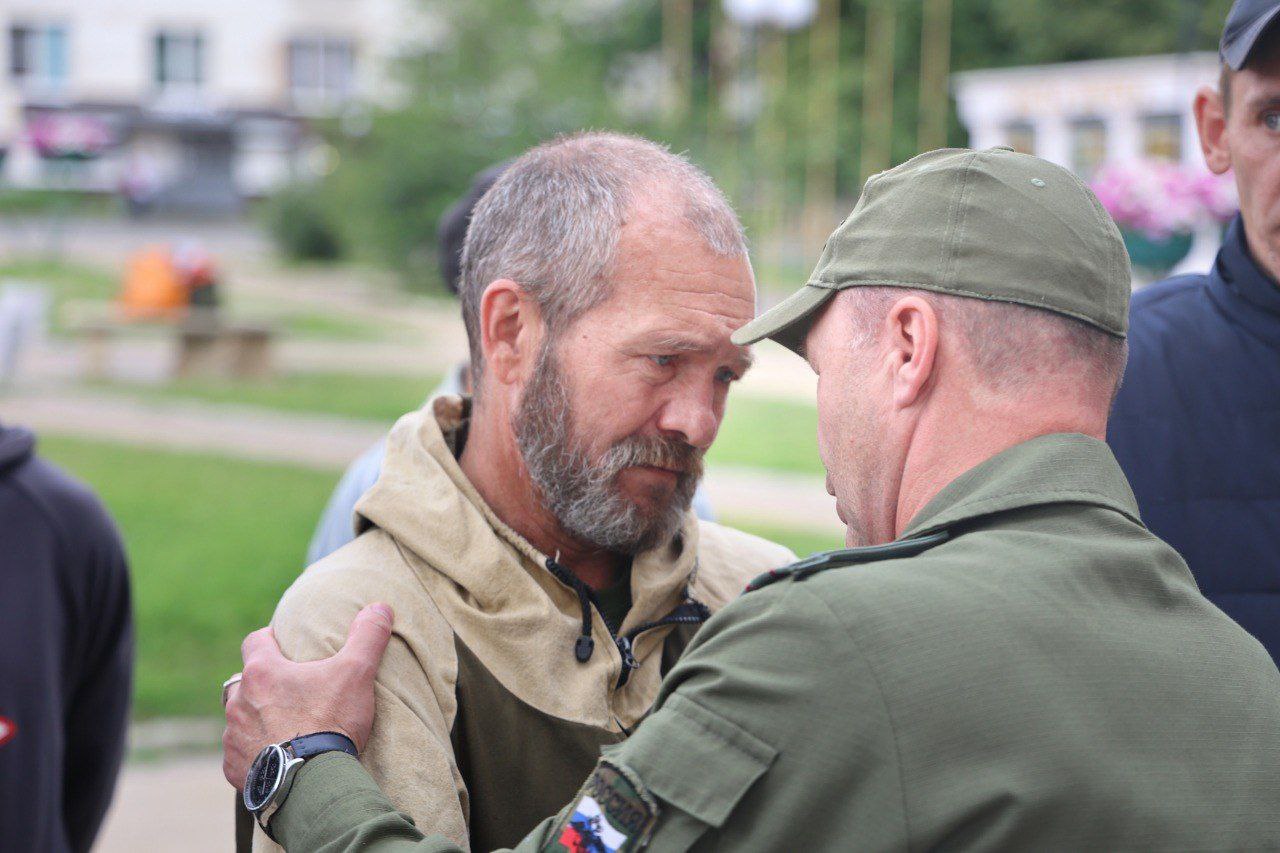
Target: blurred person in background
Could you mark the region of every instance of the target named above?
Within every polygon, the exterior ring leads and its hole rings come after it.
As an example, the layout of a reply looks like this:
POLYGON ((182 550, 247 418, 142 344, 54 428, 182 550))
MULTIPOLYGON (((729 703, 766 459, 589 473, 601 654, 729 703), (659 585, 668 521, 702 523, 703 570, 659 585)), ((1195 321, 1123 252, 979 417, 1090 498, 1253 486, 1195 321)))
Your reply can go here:
POLYGON ((207 312, 217 311, 220 303, 218 282, 219 276, 217 263, 214 257, 198 240, 183 240, 173 247, 172 254, 173 266, 187 294, 187 304, 192 309, 207 312))
POLYGON ((1217 175, 1234 170, 1242 209, 1229 228, 1212 270, 1206 275, 1181 275, 1140 290, 1133 299, 1130 337, 1131 357, 1110 423, 1108 439, 1135 492, 1145 524, 1184 556, 1206 596, 1262 641, 1274 659, 1280 660, 1280 129, 1280 0, 1237 0, 1229 14, 1221 41, 1222 76, 1219 88, 1205 87, 1196 94, 1194 109, 1206 164, 1217 175))
POLYGON ((92 846, 111 799, 124 750, 133 658, 133 638, 128 571, 121 540, 107 512, 88 489, 35 455, 35 437, 24 429, 0 426, 0 783, 0 849, 16 851, 87 851, 92 846))
MULTIPOLYGON (((779 545, 696 518, 690 507, 706 451, 719 429, 729 389, 751 364, 747 350, 730 342, 730 333, 754 314, 755 283, 740 222, 719 189, 694 164, 645 139, 589 132, 538 146, 509 165, 477 205, 465 240, 460 291, 475 397, 441 396, 399 421, 390 434, 377 483, 355 504, 360 536, 307 570, 282 598, 271 626, 287 657, 304 661, 329 657, 342 645, 353 616, 372 601, 392 601, 399 610, 398 631, 378 675, 377 724, 361 758, 404 812, 479 850, 513 843, 568 797, 605 745, 621 742, 652 707, 660 680, 703 623, 759 573, 790 563, 795 556, 779 545)), ((239 789, 250 757, 227 750, 223 772, 239 789)))
MULTIPOLYGON (((309 545, 306 558, 309 565, 332 553, 355 538, 354 508, 357 501, 377 480, 386 451, 386 438, 371 446, 347 468, 326 505, 309 545)), ((437 233, 440 272, 445 285, 453 296, 458 296, 464 241, 474 208, 511 161, 507 161, 491 167, 476 176, 466 194, 443 215, 437 233)), ((448 395, 466 396, 472 393, 468 362, 462 362, 448 374, 427 399, 448 395)), ((693 499, 693 509, 701 519, 715 520, 704 488, 700 486, 693 499)))

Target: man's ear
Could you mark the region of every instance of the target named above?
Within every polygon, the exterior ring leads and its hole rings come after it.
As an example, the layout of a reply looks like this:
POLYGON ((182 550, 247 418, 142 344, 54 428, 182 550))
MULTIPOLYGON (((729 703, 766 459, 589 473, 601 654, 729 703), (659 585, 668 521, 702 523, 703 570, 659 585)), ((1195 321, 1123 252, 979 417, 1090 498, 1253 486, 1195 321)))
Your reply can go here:
POLYGON ((905 409, 919 402, 926 391, 934 371, 939 343, 939 324, 937 315, 932 305, 923 297, 912 295, 900 299, 890 310, 886 318, 890 336, 894 409, 905 409))
POLYGON ((1215 174, 1222 175, 1231 168, 1230 150, 1228 143, 1227 119, 1223 97, 1216 87, 1206 84, 1198 90, 1194 99, 1193 109, 1203 154, 1207 167, 1215 174))
POLYGON ((532 369, 540 345, 543 332, 542 318, 536 304, 517 282, 506 279, 500 279, 491 283, 482 294, 479 309, 479 326, 486 373, 502 384, 515 384, 525 380, 532 369))

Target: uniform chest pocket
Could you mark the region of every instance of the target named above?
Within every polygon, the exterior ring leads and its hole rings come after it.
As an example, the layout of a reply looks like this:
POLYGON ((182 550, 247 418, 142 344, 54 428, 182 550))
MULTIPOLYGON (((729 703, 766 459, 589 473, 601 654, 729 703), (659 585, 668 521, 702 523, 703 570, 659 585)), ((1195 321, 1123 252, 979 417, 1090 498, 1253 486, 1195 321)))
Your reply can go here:
POLYGON ((604 749, 605 756, 628 766, 641 780, 646 790, 664 804, 684 812, 709 827, 720 828, 748 789, 765 773, 776 757, 777 750, 736 724, 696 703, 677 694, 670 697, 663 707, 651 715, 627 742, 604 749))

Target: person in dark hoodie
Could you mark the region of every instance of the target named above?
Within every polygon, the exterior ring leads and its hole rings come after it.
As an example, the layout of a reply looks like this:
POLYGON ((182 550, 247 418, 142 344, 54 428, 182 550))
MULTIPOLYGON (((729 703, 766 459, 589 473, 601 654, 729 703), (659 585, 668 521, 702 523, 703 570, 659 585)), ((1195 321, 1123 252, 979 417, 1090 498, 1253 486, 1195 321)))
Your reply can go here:
POLYGON ((1108 440, 1132 486, 1146 526, 1182 554, 1205 595, 1263 643, 1274 659, 1280 661, 1280 12, 1280 0, 1237 0, 1228 16, 1221 43, 1222 73, 1219 88, 1204 87, 1197 93, 1194 108, 1205 162, 1214 173, 1234 172, 1242 206, 1208 275, 1181 275, 1140 290, 1132 300, 1129 363, 1110 422, 1108 440))
POLYGON ((35 437, 27 430, 0 425, 0 849, 18 851, 87 851, 93 844, 111 799, 124 749, 133 660, 133 638, 128 571, 121 540, 109 515, 89 489, 35 455, 35 437))

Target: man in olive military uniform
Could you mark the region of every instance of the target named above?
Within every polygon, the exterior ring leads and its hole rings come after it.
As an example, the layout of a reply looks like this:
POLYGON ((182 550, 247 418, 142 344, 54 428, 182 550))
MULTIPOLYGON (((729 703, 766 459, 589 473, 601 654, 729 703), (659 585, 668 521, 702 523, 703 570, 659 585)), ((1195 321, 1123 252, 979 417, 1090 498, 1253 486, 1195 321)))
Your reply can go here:
MULTIPOLYGON (((818 374, 819 446, 850 547, 763 576, 705 626, 664 681, 655 709, 627 741, 608 748, 574 800, 519 843, 522 850, 1089 849, 1280 849, 1280 674, 1263 648, 1201 595, 1180 556, 1144 528, 1124 477, 1103 441, 1108 407, 1123 370, 1130 268, 1117 230, 1079 178, 1042 160, 999 149, 934 151, 871 179, 853 213, 831 237, 806 287, 737 333, 740 344, 770 337, 802 354, 818 374)), ((336 729, 359 746, 369 732, 368 679, 390 627, 390 613, 369 609, 358 615, 347 650, 309 670, 282 659, 268 634, 246 641, 246 674, 232 698, 231 741, 261 747, 307 732, 336 729)), ((269 828, 288 850, 453 850, 446 840, 398 815, 354 759, 332 750, 288 767, 266 759, 245 770, 256 797, 272 790, 269 828)))

